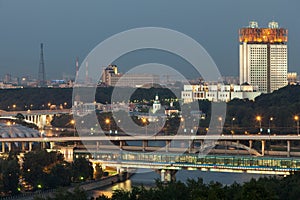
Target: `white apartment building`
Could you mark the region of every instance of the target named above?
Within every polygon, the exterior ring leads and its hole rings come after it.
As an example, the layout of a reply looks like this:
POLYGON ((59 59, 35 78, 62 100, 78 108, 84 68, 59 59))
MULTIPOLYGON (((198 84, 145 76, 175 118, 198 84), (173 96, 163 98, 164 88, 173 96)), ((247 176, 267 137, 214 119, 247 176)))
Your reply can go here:
POLYGON ((261 92, 256 91, 258 87, 254 87, 250 85, 227 85, 218 84, 214 85, 184 85, 184 89, 181 93, 181 99, 182 99, 184 103, 190 103, 199 100, 208 100, 214 102, 227 102, 236 98, 239 99, 245 99, 254 100, 257 96, 261 95, 261 92))

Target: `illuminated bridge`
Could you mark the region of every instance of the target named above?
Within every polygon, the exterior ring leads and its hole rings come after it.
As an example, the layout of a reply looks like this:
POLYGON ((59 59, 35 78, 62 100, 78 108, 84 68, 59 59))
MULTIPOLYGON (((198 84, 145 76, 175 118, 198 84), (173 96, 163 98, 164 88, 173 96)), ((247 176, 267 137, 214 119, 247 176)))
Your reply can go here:
POLYGON ((298 146, 293 147, 294 141, 300 140, 300 136, 296 135, 207 135, 187 136, 189 135, 165 136, 94 136, 72 137, 37 137, 31 138, 27 137, 19 138, 12 137, 0 138, 2 144, 3 152, 7 150, 13 149, 15 144, 19 144, 19 148, 23 151, 27 151, 32 149, 32 145, 38 143, 42 147, 51 149, 56 146, 64 155, 66 159, 71 161, 74 157, 78 157, 82 156, 90 159, 95 163, 100 163, 104 166, 117 168, 120 172, 135 168, 150 168, 159 171, 163 180, 169 180, 175 175, 176 171, 182 169, 195 170, 252 173, 277 174, 290 174, 300 170, 300 149, 294 149, 298 146), (280 150, 276 149, 273 150, 265 143, 279 141, 287 145, 282 145, 280 150), (209 145, 213 146, 211 150, 207 156, 202 156, 203 150, 209 145), (60 145, 66 143, 70 144, 70 142, 77 143, 76 148, 74 146, 60 145), (155 146, 156 142, 162 144, 161 146, 155 146), (215 146, 223 146, 219 149, 213 148, 215 146), (87 147, 89 151, 85 150, 79 147, 87 147), (85 146, 79 145, 82 141, 85 146))
POLYGON ((300 158, 258 157, 249 156, 217 155, 208 155, 204 156, 196 154, 181 153, 183 154, 156 152, 146 153, 138 152, 116 151, 96 151, 88 152, 84 150, 76 150, 74 153, 76 157, 82 156, 90 159, 94 163, 100 163, 104 168, 107 166, 117 168, 120 172, 138 168, 147 168, 159 171, 161 174, 162 181, 170 181, 178 170, 186 169, 187 170, 196 170, 220 172, 252 173, 261 174, 267 174, 288 175, 297 171, 300 171, 300 158))
POLYGON ((0 110, 0 117, 3 119, 17 119, 14 117, 18 114, 22 114, 25 118, 25 121, 28 122, 34 123, 36 125, 41 129, 42 129, 46 126, 49 125, 53 117, 53 116, 63 114, 70 114, 72 110, 68 109, 60 109, 58 110, 37 110, 17 111, 6 111, 0 110))

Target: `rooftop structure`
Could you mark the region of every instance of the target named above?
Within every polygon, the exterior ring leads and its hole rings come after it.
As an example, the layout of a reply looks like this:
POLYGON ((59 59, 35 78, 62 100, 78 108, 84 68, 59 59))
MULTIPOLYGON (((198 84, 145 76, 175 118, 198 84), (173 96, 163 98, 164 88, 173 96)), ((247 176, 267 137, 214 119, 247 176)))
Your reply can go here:
POLYGON ((273 21, 269 23, 268 28, 259 28, 257 22, 253 21, 249 22, 249 27, 240 29, 239 32, 239 39, 240 43, 244 43, 243 42, 251 44, 284 44, 288 42, 288 30, 283 28, 279 28, 279 27, 278 23, 273 21))

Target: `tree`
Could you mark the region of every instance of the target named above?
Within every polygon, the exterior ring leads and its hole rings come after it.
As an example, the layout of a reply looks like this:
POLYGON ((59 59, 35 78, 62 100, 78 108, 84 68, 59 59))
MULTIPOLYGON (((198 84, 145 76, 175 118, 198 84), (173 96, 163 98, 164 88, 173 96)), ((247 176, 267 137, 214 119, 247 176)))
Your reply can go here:
POLYGON ((23 121, 25 119, 24 115, 21 113, 17 113, 17 115, 15 117, 18 119, 16 120, 23 121))
POLYGON ((69 163, 65 162, 57 164, 52 168, 47 180, 47 184, 50 188, 54 188, 63 186, 67 186, 71 184, 71 167, 69 163))
POLYGON ((14 155, 10 154, 8 158, 4 160, 2 160, 1 165, 1 178, 3 190, 6 194, 7 193, 15 194, 19 192, 18 189, 19 184, 20 168, 18 161, 18 158, 14 155))
POLYGON ((65 185, 70 183, 70 174, 65 171, 70 170, 64 161, 62 154, 55 152, 48 152, 44 150, 39 151, 33 151, 26 154, 24 156, 23 169, 22 167, 23 176, 27 182, 31 185, 36 189, 57 187, 65 185), (53 179, 61 180, 54 185, 53 183, 53 179))
POLYGON ((90 162, 86 159, 82 157, 75 159, 72 164, 72 173, 73 181, 84 181, 88 179, 92 179, 93 175, 93 170, 92 163, 90 162))
POLYGON ((73 192, 66 191, 62 190, 63 189, 57 191, 54 195, 54 197, 46 197, 48 198, 38 197, 38 196, 33 199, 36 200, 88 200, 88 196, 86 192, 86 191, 83 190, 76 187, 73 192))

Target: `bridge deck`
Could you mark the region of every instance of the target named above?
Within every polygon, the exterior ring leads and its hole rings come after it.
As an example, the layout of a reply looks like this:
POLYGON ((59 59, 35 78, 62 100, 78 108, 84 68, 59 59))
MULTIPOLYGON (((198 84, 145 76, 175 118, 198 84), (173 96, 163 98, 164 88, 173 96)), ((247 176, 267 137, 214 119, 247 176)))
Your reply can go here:
POLYGON ((87 156, 106 165, 115 166, 139 168, 149 168, 160 169, 164 168, 175 169, 188 169, 192 168, 199 169, 227 169, 238 170, 246 172, 253 171, 261 172, 261 171, 278 173, 282 172, 282 173, 298 171, 300 170, 300 158, 284 158, 264 157, 242 156, 234 156, 212 155, 190 154, 163 153, 161 152, 141 153, 137 152, 115 151, 106 152, 104 151, 95 151, 90 153, 86 151, 79 150, 75 150, 74 154, 77 156, 81 155, 87 156))
POLYGON ((270 135, 222 135, 224 136, 216 135, 199 135, 195 136, 183 135, 177 135, 175 136, 93 136, 71 137, 51 137, 29 138, 0 138, 0 142, 57 142, 80 141, 138 141, 171 141, 186 140, 184 141, 193 140, 215 140, 215 141, 219 140, 223 141, 228 140, 228 141, 237 140, 243 140, 247 141, 251 140, 255 140, 259 141, 264 140, 277 141, 281 140, 282 141, 295 141, 300 140, 300 136, 296 135, 274 135, 268 136, 270 135))

